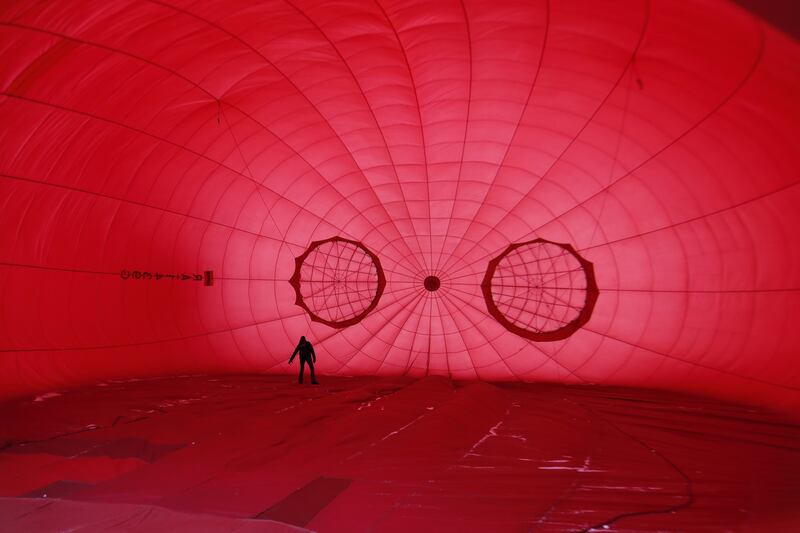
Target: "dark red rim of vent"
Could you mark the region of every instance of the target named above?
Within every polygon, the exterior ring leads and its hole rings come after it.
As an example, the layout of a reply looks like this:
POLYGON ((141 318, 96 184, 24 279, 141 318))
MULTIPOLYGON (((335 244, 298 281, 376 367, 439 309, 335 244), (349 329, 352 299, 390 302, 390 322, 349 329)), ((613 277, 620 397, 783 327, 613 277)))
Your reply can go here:
POLYGON ((590 318, 599 294, 592 263, 583 258, 570 244, 551 241, 544 239, 533 240, 509 245, 502 253, 489 262, 481 287, 489 313, 502 325, 510 331, 522 337, 541 342, 562 340, 570 336, 587 322, 590 318), (517 248, 536 243, 544 243, 558 246, 566 250, 575 257, 583 269, 586 279, 586 296, 584 305, 575 319, 555 331, 534 332, 516 325, 506 318, 504 314, 497 308, 492 295, 492 282, 497 266, 504 257, 517 248))
POLYGON ((379 258, 360 242, 336 236, 326 239, 312 242, 303 254, 295 259, 295 270, 289 282, 295 290, 296 296, 295 304, 303 308, 312 320, 329 326, 335 328, 346 328, 359 322, 371 312, 377 305, 384 290, 386 282, 385 275, 380 262, 379 258), (377 291, 370 304, 363 312, 356 316, 347 320, 341 321, 332 321, 321 318, 308 308, 302 296, 300 288, 301 284, 300 274, 302 266, 305 260, 313 250, 324 243, 337 241, 353 244, 362 250, 371 258, 376 269, 378 280, 377 291))

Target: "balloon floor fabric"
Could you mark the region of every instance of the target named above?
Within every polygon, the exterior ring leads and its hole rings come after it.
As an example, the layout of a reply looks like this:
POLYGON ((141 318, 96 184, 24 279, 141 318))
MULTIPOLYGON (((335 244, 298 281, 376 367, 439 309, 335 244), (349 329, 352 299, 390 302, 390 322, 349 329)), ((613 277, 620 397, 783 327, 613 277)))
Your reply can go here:
POLYGON ((126 530, 159 531, 397 531, 519 531, 548 532, 610 531, 788 532, 800 525, 797 490, 800 485, 800 427, 765 411, 697 398, 633 389, 546 385, 455 382, 442 378, 326 378, 321 386, 299 385, 279 376, 228 376, 119 381, 0 405, 0 416, 6 423, 0 429, 0 530, 27 532, 126 530))
POLYGON ((324 375, 444 376, 454 380, 540 382, 634 386, 697 393, 800 413, 800 238, 800 145, 800 45, 757 13, 724 0, 344 0, 333 2, 314 0, 3 0, 0 11, 0 398, 16 397, 113 378, 187 374, 288 372, 285 353, 305 334, 322 354, 318 369, 324 375))

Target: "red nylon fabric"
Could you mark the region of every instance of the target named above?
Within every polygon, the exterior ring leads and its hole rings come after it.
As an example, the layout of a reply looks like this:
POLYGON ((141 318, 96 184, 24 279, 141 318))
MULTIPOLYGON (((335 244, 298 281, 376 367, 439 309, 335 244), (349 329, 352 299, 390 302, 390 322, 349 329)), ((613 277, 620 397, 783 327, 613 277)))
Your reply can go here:
POLYGON ((285 362, 301 334, 315 343, 320 375, 445 375, 455 379, 633 385, 703 393, 797 411, 800 405, 798 364, 800 262, 797 122, 800 117, 800 49, 795 41, 741 8, 725 2, 561 1, 268 1, 75 1, 63 2, 8 1, 0 5, 0 398, 119 377, 220 372, 289 372, 285 362), (537 343, 508 331, 488 313, 480 284, 489 262, 511 244, 539 238, 569 244, 594 266, 599 295, 590 320, 565 340, 537 343), (376 307, 358 323, 339 330, 314 321, 296 303, 289 279, 308 244, 337 236, 361 243, 380 259, 387 283, 376 307), (214 272, 213 286, 197 281, 207 269, 214 272), (425 289, 429 275, 441 280, 438 290, 425 289))

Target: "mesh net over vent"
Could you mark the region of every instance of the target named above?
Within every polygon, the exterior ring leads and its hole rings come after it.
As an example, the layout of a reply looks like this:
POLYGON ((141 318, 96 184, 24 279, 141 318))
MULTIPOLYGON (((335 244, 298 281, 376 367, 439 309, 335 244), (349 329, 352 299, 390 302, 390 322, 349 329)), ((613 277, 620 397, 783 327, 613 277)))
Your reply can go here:
POLYGON ((537 341, 551 341, 564 339, 573 333, 589 320, 598 295, 598 291, 592 264, 581 257, 572 246, 540 239, 510 245, 503 253, 491 261, 482 284, 482 288, 489 312, 505 327, 516 334, 537 341))
POLYGON ((336 237, 325 240, 313 242, 306 252, 296 259, 295 271, 290 281, 296 292, 296 303, 305 309, 312 319, 332 327, 341 328, 355 324, 367 315, 377 304, 385 286, 385 277, 378 258, 359 242, 336 237))

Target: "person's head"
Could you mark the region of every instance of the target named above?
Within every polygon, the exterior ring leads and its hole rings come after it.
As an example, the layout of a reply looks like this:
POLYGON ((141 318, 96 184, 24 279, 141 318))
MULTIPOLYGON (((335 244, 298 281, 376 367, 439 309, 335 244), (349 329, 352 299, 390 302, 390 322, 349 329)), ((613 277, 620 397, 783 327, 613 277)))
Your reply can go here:
POLYGON ((307 341, 306 340, 305 336, 301 336, 299 344, 303 344, 307 341))

